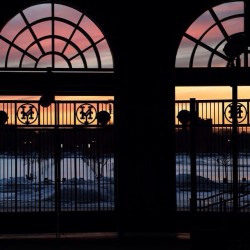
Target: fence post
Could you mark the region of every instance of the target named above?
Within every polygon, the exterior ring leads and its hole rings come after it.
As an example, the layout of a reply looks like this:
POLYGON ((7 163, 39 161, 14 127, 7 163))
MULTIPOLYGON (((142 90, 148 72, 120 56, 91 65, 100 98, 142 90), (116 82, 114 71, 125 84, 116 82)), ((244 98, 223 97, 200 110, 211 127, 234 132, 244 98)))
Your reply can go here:
POLYGON ((219 201, 220 207, 220 212, 226 212, 226 202, 224 198, 220 197, 219 201))
POLYGON ((233 208, 234 212, 237 212, 238 210, 238 141, 237 143, 238 137, 238 112, 237 108, 238 104, 237 102, 238 102, 237 84, 233 84, 232 87, 232 149, 233 169, 233 208))
POLYGON ((61 166, 60 162, 61 154, 61 141, 59 127, 59 104, 57 101, 55 104, 55 117, 54 136, 55 154, 54 158, 55 164, 55 202, 56 222, 56 238, 60 238, 61 223, 60 219, 61 213, 61 185, 60 181, 61 177, 61 171, 60 166, 61 166))
POLYGON ((196 165, 196 142, 197 136, 196 132, 197 120, 196 100, 195 98, 194 98, 190 98, 190 112, 191 116, 190 129, 190 155, 191 175, 191 195, 190 206, 191 212, 196 212, 197 210, 197 179, 196 174, 197 170, 196 165))

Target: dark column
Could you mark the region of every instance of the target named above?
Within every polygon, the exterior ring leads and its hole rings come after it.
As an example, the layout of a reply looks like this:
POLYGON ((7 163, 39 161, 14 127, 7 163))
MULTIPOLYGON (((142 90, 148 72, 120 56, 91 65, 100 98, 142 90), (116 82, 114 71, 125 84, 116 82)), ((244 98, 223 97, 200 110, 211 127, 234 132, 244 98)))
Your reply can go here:
POLYGON ((248 1, 246 0, 244 1, 245 9, 245 32, 247 39, 247 45, 250 46, 250 5, 248 1))

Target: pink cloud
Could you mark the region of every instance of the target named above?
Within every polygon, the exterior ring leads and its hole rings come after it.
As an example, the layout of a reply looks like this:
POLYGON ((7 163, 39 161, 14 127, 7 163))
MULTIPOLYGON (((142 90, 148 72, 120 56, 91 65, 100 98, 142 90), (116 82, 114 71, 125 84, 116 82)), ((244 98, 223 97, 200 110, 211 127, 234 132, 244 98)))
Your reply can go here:
POLYGON ((244 12, 244 5, 243 1, 235 1, 237 2, 232 2, 219 5, 213 8, 213 9, 220 20, 228 16, 230 16, 238 14, 243 14, 244 12))
POLYGON ((99 40, 104 36, 100 30, 88 17, 84 16, 84 17, 81 22, 79 26, 86 31, 95 42, 99 40))
MULTIPOLYGON (((215 21, 211 15, 209 11, 207 11, 200 16, 191 24, 186 33, 198 39, 203 33, 205 31, 214 24, 215 24, 215 21)), ((243 2, 231 2, 233 3, 228 3, 219 5, 213 8, 213 9, 218 17, 220 19, 237 14, 242 14, 244 9, 243 8, 243 2)))
MULTIPOLYGON (((196 39, 199 40, 204 33, 213 25, 216 23, 209 11, 206 11, 191 24, 186 33, 196 39)), ((183 39, 181 43, 177 54, 176 63, 176 67, 188 67, 191 53, 194 47, 194 43, 189 41, 189 39, 183 39)), ((243 2, 233 2, 231 3, 224 4, 214 7, 213 9, 218 17, 220 19, 229 16, 243 13, 243 2)), ((214 48, 221 42, 225 39, 221 29, 216 25, 215 27, 208 31, 206 35, 202 38, 202 42, 212 48, 214 48)), ((243 28, 244 21, 242 17, 238 18, 232 18, 225 22, 221 22, 229 36, 235 33, 244 31, 244 26, 243 28)), ((203 48, 199 48, 200 51, 197 51, 195 55, 195 65, 203 67, 207 66, 207 62, 211 53, 207 50, 203 48)), ((218 67, 225 66, 225 60, 215 56, 215 60, 212 65, 218 67)), ((223 47, 221 46, 216 50, 223 54, 223 47)))
MULTIPOLYGON (((55 35, 59 37, 54 40, 54 48, 56 52, 63 53, 61 56, 57 55, 56 58, 56 65, 59 67, 64 66, 64 67, 68 66, 64 57, 65 56, 72 60, 72 64, 75 67, 83 67, 82 59, 78 56, 83 50, 83 54, 86 59, 88 67, 94 68, 98 67, 96 54, 92 48, 96 45, 101 56, 101 62, 104 68, 113 67, 113 62, 111 52, 106 40, 98 42, 105 37, 101 31, 94 22, 89 19, 86 15, 70 7, 58 4, 55 4, 55 17, 62 18, 74 23, 76 25, 72 25, 59 21, 55 21, 55 35), (88 36, 90 36, 93 42, 89 40, 82 30, 86 32, 88 36), (69 39, 68 44, 62 39, 69 39), (73 43, 78 49, 74 48, 71 43, 73 43)), ((40 58, 39 67, 46 66, 51 66, 51 56, 43 56, 43 53, 50 53, 52 50, 52 30, 52 21, 43 21, 31 26, 35 36, 28 28, 18 36, 14 43, 20 50, 16 49, 12 48, 9 58, 9 65, 18 66, 21 56, 21 50, 27 50, 27 52, 37 58, 40 58), (29 48, 36 38, 41 40, 29 48), (49 36, 45 39, 42 38, 49 36)), ((20 30, 26 27, 24 19, 27 19, 32 25, 32 22, 37 21, 43 18, 51 17, 51 4, 40 4, 28 8, 23 11, 25 17, 24 18, 19 14, 9 21, 3 29, 1 35, 9 40, 9 44, 3 41, 0 42, 4 45, 0 49, 0 58, 4 60, 9 45, 20 30)), ((26 56, 22 66, 30 67, 34 64, 35 58, 31 59, 26 56)), ((2 62, 2 67, 4 66, 2 62)))

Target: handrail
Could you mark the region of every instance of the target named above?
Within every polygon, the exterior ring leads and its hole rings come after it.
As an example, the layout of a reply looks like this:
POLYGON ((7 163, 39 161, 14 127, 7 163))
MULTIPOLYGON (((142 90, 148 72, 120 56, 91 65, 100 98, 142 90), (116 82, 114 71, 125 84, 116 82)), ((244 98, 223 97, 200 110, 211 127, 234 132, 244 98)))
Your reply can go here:
MULTIPOLYGON (((197 203, 201 204, 201 202, 205 203, 204 202, 214 198, 219 197, 219 202, 214 202, 213 204, 209 204, 205 206, 202 207, 198 206, 200 209, 212 207, 217 205, 221 205, 223 204, 225 210, 226 203, 233 201, 233 197, 229 198, 220 197, 228 193, 229 193, 229 191, 225 191, 217 194, 212 195, 204 198, 197 198, 197 203)), ((248 191, 247 193, 244 193, 238 194, 238 197, 239 199, 248 195, 249 195, 248 191)), ((239 205, 239 209, 243 208, 248 207, 250 206, 250 203, 243 206, 240 206, 240 203, 239 205)), ((243 187, 249 187, 250 185, 250 183, 240 186, 243 187)))

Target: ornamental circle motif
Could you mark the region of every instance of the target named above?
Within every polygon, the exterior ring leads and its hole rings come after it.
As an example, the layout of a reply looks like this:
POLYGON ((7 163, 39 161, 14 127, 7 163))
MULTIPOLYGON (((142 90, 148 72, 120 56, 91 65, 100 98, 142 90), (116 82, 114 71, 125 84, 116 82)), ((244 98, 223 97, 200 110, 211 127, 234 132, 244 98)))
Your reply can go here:
POLYGON ((88 103, 83 103, 85 104, 82 104, 77 108, 76 113, 77 120, 81 123, 85 125, 88 125, 94 122, 96 118, 96 113, 97 113, 96 109, 93 105, 88 103))
MULTIPOLYGON (((237 103, 237 117, 238 123, 242 123, 246 118, 248 114, 248 112, 245 106, 241 103, 237 103)), ((224 115, 225 117, 228 122, 232 123, 232 116, 233 110, 232 112, 233 108, 232 110, 233 106, 233 103, 231 103, 225 108, 224 115)))
POLYGON ((38 116, 38 111, 36 107, 32 104, 30 103, 26 103, 21 105, 20 105, 18 109, 17 110, 17 117, 19 121, 23 124, 28 125, 32 124, 37 120, 38 116))

